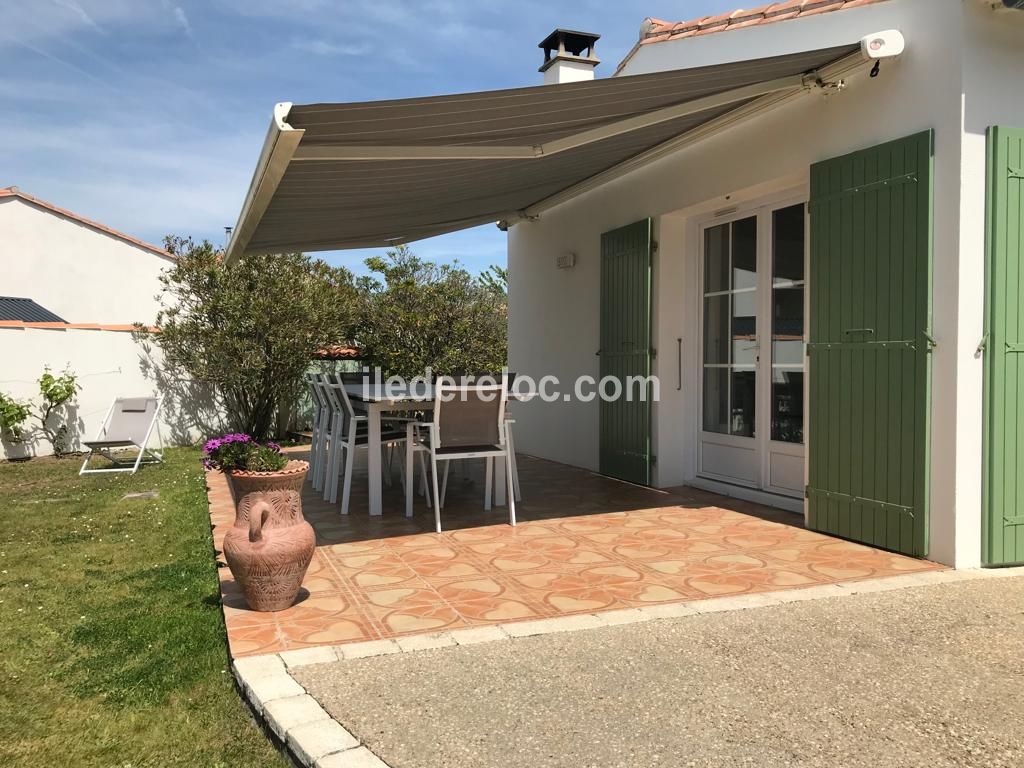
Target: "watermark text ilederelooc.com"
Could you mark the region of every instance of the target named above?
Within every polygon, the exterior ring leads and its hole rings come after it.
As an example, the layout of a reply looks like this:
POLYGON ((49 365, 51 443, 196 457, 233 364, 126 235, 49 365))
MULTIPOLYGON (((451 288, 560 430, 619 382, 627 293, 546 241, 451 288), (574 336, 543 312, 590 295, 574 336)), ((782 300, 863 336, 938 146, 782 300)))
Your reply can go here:
POLYGON ((520 400, 538 399, 544 402, 591 402, 595 400, 606 402, 657 402, 660 397, 660 382, 657 376, 605 376, 599 379, 589 375, 577 376, 568 390, 562 387, 558 376, 546 375, 537 379, 525 374, 510 374, 504 369, 500 374, 475 376, 435 376, 429 367, 420 375, 410 378, 395 376, 384 378, 380 368, 362 368, 362 381, 355 385, 361 387, 364 398, 369 398, 371 394, 388 399, 429 400, 438 399, 444 402, 467 398, 467 387, 473 387, 475 400, 491 400, 498 396, 505 380, 510 398, 520 400))

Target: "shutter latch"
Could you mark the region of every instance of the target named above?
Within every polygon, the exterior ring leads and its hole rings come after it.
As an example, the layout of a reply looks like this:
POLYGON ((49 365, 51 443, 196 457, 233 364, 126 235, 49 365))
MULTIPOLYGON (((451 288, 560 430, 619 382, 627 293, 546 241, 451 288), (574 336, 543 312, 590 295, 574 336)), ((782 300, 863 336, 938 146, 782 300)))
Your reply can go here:
POLYGON ((934 349, 938 346, 937 342, 931 334, 927 331, 922 331, 922 334, 928 347, 928 352, 934 349))
POLYGON ((974 356, 976 358, 981 358, 984 352, 987 348, 989 334, 986 333, 982 338, 976 348, 974 356))

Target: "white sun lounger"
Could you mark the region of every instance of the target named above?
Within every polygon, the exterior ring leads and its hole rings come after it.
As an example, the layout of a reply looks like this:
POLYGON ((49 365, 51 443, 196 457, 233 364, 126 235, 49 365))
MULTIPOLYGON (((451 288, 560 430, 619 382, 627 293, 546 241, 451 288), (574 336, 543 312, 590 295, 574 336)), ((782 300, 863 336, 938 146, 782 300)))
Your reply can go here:
POLYGON ((89 450, 84 460, 79 474, 118 472, 135 473, 142 464, 163 463, 162 453, 148 449, 148 443, 155 429, 162 449, 162 444, 157 417, 161 406, 161 397, 138 397, 133 398, 117 398, 112 405, 95 440, 82 442, 89 450), (87 469, 90 460, 97 454, 106 457, 114 466, 105 468, 87 469), (116 454, 135 448, 138 454, 126 459, 116 454))

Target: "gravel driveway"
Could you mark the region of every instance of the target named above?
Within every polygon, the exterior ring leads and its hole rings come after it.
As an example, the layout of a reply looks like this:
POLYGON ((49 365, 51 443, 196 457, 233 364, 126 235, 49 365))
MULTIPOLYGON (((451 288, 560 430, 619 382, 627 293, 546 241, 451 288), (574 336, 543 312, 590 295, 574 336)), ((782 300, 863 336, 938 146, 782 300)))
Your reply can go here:
POLYGON ((659 766, 928 766, 1014 767, 1024 766, 1024 577, 981 580, 832 599, 349 661, 300 669, 295 676, 326 709, 393 768, 472 768, 659 766))

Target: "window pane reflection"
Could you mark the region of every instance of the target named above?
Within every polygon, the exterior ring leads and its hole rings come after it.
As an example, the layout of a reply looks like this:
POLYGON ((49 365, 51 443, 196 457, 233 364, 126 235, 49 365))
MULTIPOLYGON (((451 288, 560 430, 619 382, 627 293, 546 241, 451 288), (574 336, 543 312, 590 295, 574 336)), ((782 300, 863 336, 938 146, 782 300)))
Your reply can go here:
POLYGON ((708 364, 727 364, 729 351, 728 321, 729 294, 705 297, 704 326, 704 362, 708 364))
POLYGON ((731 378, 731 406, 730 433, 739 436, 753 437, 755 433, 755 412, 756 373, 752 370, 733 371, 731 378))
POLYGON ((757 220, 755 216, 732 223, 732 289, 754 288, 757 284, 757 220))
POLYGON ((774 211, 772 217, 772 333, 771 440, 802 444, 804 423, 804 342, 805 240, 805 206, 801 204, 774 211))
POLYGON ((728 224, 706 229, 705 234, 705 293, 710 293, 728 290, 729 260, 729 238, 730 228, 728 224))
POLYGON ((804 374, 803 369, 777 369, 773 371, 771 415, 772 426, 771 435, 772 440, 791 443, 802 443, 804 418, 803 409, 804 398, 803 394, 804 374))
POLYGON ((728 433, 728 368, 705 368, 703 386, 703 427, 705 431, 723 434, 728 433))

